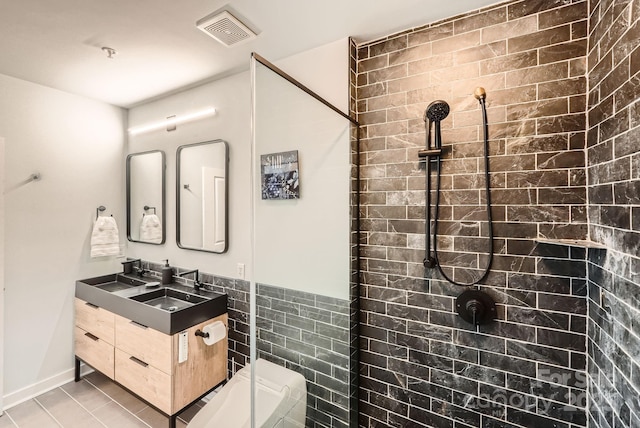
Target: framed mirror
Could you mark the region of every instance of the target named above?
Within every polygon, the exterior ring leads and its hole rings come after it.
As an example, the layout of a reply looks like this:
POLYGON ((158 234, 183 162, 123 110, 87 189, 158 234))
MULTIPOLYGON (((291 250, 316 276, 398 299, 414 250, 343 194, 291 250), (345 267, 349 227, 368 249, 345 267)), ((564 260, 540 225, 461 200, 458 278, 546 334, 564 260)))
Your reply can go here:
POLYGON ((177 150, 177 158, 176 231, 177 245, 181 248, 217 253, 224 253, 228 247, 228 208, 228 144, 222 140, 214 140, 205 142, 180 146, 177 150))
POLYGON ((165 152, 158 150, 129 154, 126 160, 126 196, 127 218, 127 237, 129 241, 160 245, 164 243, 166 227, 165 218, 165 152))

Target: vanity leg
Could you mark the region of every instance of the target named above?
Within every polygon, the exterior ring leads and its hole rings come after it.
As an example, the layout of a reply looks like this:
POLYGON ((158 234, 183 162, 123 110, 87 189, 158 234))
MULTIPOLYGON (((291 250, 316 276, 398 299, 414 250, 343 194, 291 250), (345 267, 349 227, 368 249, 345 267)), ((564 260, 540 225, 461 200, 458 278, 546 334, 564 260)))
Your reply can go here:
POLYGON ((169 417, 169 428, 176 428, 177 414, 175 414, 170 416, 169 417))
POLYGON ((80 361, 76 356, 75 361, 75 382, 79 382, 80 380, 80 361))

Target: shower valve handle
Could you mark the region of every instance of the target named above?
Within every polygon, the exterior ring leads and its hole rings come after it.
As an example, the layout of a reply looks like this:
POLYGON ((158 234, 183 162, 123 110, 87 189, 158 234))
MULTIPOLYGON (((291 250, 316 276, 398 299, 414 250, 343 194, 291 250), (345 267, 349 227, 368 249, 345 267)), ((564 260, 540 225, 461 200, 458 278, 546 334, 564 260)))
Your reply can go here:
POLYGON ((462 319, 474 325, 478 325, 490 323, 496 317, 496 308, 494 300, 487 293, 477 290, 465 290, 456 300, 456 308, 458 313, 462 319))

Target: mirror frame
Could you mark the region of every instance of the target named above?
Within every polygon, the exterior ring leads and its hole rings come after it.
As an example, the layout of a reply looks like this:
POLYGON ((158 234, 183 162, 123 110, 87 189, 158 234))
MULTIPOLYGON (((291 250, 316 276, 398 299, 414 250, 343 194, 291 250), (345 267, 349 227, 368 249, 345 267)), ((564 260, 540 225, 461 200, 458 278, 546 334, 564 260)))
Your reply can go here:
POLYGON ((163 150, 151 150, 149 151, 128 154, 126 161, 126 207, 127 239, 132 242, 154 245, 161 245, 165 243, 167 234, 166 225, 166 156, 163 150), (131 239, 131 223, 132 219, 131 212, 131 164, 130 162, 132 157, 151 153, 161 153, 161 168, 162 200, 161 204, 162 214, 161 220, 162 226, 162 240, 158 243, 131 239))
POLYGON ((228 205, 229 199, 229 147, 227 141, 220 139, 213 140, 189 144, 178 146, 176 153, 176 243, 179 248, 216 254, 222 254, 228 251, 229 245, 229 209, 228 205), (181 243, 181 230, 180 226, 181 220, 181 214, 180 210, 181 200, 180 196, 181 192, 181 184, 180 180, 181 176, 181 151, 187 148, 211 144, 222 143, 224 148, 225 187, 224 185, 225 195, 224 199, 225 203, 225 224, 224 228, 225 232, 225 242, 223 251, 214 251, 202 248, 192 247, 186 246, 181 243))

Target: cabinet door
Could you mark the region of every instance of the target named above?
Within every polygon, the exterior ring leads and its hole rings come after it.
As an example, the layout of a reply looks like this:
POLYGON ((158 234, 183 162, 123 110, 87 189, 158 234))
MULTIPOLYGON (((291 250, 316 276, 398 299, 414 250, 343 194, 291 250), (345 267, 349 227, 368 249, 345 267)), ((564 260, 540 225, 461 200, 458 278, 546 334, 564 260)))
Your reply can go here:
POLYGON ((106 342, 114 346, 114 335, 115 315, 111 312, 97 306, 88 303, 76 297, 75 302, 75 325, 106 342))
POLYGON ((179 343, 179 334, 173 335, 174 347, 174 366, 173 370, 174 380, 174 394, 173 405, 176 410, 181 409, 218 384, 226 379, 227 373, 228 349, 228 340, 226 336, 218 342, 210 346, 206 345, 202 337, 196 336, 195 331, 204 329, 207 324, 220 320, 227 328, 228 324, 228 316, 225 314, 189 328, 187 332, 188 344, 188 359, 182 363, 178 363, 179 343))
POLYGON ((75 327, 75 355, 82 360, 94 368, 112 379, 114 378, 114 347, 110 344, 90 333, 78 327, 75 327))
POLYGON ((132 321, 118 315, 116 315, 116 348, 121 350, 151 365, 167 374, 171 374, 172 343, 171 336, 165 334, 132 321))
POLYGON ((118 349, 115 349, 115 380, 167 414, 172 414, 171 403, 171 376, 150 365, 146 362, 139 359, 118 349))

